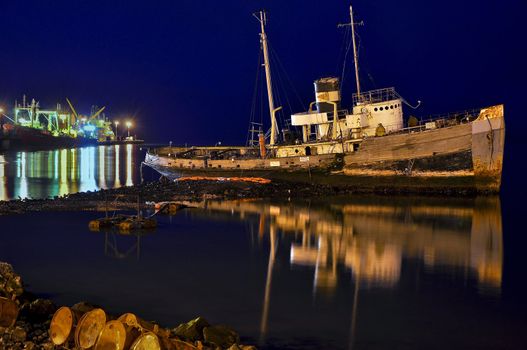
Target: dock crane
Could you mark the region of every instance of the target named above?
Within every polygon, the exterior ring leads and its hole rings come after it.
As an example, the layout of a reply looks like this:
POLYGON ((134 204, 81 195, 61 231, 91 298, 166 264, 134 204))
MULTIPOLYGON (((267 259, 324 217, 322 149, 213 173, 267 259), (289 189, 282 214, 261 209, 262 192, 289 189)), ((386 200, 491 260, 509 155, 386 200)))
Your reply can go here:
MULTIPOLYGON (((95 122, 94 123, 95 119, 107 108, 105 106, 99 109, 94 113, 90 116, 83 116, 78 114, 71 101, 67 97, 66 100, 70 108, 72 113, 71 120, 71 125, 76 125, 77 129, 81 129, 80 126, 81 121, 84 125, 85 124, 82 128, 83 131, 89 132, 93 132, 97 129, 106 129, 109 127, 105 125, 101 125, 101 123, 95 122)), ((106 122, 102 124, 107 124, 106 122)))

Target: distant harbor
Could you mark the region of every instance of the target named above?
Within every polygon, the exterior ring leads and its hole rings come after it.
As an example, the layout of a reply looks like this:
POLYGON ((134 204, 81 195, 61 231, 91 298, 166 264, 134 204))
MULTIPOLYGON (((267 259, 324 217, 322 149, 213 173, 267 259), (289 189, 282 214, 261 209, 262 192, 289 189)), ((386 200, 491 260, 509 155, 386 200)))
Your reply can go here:
POLYGON ((41 107, 40 103, 34 99, 29 102, 24 94, 21 104, 16 100, 10 117, 4 108, 0 107, 0 150, 37 150, 56 149, 97 145, 130 144, 139 144, 144 142, 132 134, 130 130, 133 126, 132 121, 126 120, 122 126, 126 128, 126 137, 119 133, 120 120, 110 120, 104 112, 107 107, 92 106, 90 114, 84 115, 78 113, 70 100, 65 98, 69 108, 65 108, 59 103, 53 108, 45 109, 41 107))

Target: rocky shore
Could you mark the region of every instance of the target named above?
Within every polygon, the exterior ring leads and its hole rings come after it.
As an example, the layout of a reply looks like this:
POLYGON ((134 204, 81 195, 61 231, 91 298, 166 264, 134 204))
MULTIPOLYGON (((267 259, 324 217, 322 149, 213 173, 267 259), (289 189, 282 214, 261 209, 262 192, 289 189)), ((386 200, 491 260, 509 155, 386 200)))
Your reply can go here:
MULTIPOLYGON (((24 290, 24 286, 21 278, 8 263, 0 262, 0 350, 65 350, 70 347, 53 345, 49 333, 50 325, 53 316, 58 308, 52 301, 38 297, 24 290), (16 305, 16 312, 12 312, 7 306, 11 304, 16 305)), ((174 328, 161 328, 167 339, 160 339, 163 350, 195 349, 208 350, 255 350, 255 346, 240 345, 240 336, 233 330, 225 326, 209 324, 204 318, 199 317, 174 328)), ((82 301, 71 308, 78 310, 90 310, 96 307, 82 301)))
MULTIPOLYGON (((45 211, 68 211, 105 210, 108 206, 112 209, 137 209, 138 205, 143 206, 147 202, 176 201, 201 201, 205 199, 275 198, 314 198, 324 196, 363 194, 405 195, 417 193, 421 195, 476 195, 476 192, 465 187, 427 187, 426 183, 422 184, 416 183, 415 187, 390 187, 381 183, 367 187, 363 186, 339 186, 328 184, 312 184, 274 181, 269 183, 248 182, 240 181, 213 181, 207 180, 185 181, 169 181, 163 178, 161 180, 128 187, 73 194, 47 199, 24 199, 8 201, 0 201, 0 215, 45 211)), ((370 181, 367 183, 376 184, 370 181)))

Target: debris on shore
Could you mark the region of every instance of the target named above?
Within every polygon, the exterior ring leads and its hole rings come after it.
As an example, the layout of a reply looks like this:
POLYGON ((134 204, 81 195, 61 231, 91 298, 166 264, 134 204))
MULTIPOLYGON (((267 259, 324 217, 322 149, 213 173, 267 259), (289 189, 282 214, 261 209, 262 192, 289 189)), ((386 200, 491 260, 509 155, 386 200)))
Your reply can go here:
POLYGON ((24 290, 21 277, 15 273, 11 265, 0 261, 0 350, 58 350, 75 349, 156 350, 223 350, 252 350, 256 347, 240 344, 240 336, 233 330, 226 326, 212 325, 203 318, 199 317, 172 329, 164 328, 153 322, 148 322, 131 313, 126 313, 118 317, 107 314, 101 307, 82 302, 69 307, 57 307, 52 301, 34 296, 24 290))
POLYGON ((110 217, 105 217, 93 220, 89 222, 89 227, 90 231, 97 232, 106 229, 116 229, 120 232, 126 233, 131 231, 138 230, 151 230, 157 228, 157 221, 152 218, 146 218, 138 216, 124 215, 118 215, 110 217))
MULTIPOLYGON (((47 211, 94 211, 117 210, 138 210, 138 203, 145 207, 144 202, 179 202, 183 201, 198 202, 209 199, 278 198, 316 198, 322 196, 328 196, 358 194, 380 194, 403 195, 417 193, 421 195, 476 195, 476 192, 471 190, 467 187, 451 188, 426 187, 426 182, 420 184, 417 179, 414 187, 390 187, 380 183, 369 187, 359 186, 337 186, 329 184, 312 184, 276 181, 223 181, 219 179, 198 178, 184 181, 171 181, 162 177, 160 180, 133 186, 89 192, 71 194, 48 199, 24 199, 8 201, 0 201, 0 215, 47 211), (113 200, 119 196, 118 202, 113 200)), ((370 179, 369 183, 376 184, 370 179)))

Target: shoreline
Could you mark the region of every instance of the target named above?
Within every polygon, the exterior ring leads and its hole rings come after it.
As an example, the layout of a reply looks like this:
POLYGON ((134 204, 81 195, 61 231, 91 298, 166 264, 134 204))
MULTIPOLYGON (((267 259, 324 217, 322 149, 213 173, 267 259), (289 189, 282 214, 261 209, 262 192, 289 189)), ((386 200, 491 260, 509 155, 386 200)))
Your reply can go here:
POLYGON ((428 186, 424 183, 417 182, 412 186, 389 186, 385 183, 370 182, 369 186, 360 185, 346 186, 338 185, 280 181, 261 182, 247 181, 224 181, 204 179, 198 179, 187 181, 170 181, 162 177, 160 180, 131 186, 112 189, 103 189, 91 192, 81 192, 48 199, 21 199, 5 201, 0 201, 0 215, 8 215, 47 211, 103 211, 107 208, 122 210, 137 210, 139 205, 140 209, 148 207, 145 202, 181 201, 198 202, 209 199, 224 200, 238 199, 315 198, 322 196, 357 195, 406 196, 441 197, 476 197, 482 195, 494 195, 494 193, 482 193, 468 186, 446 187, 428 186))
POLYGON ((92 349, 96 342, 103 342, 102 348, 117 348, 121 340, 113 333, 114 338, 101 335, 105 329, 104 325, 113 324, 110 329, 117 323, 126 328, 127 345, 123 344, 125 350, 130 347, 130 340, 138 345, 142 334, 155 338, 159 350, 216 350, 220 349, 237 350, 257 350, 253 345, 242 345, 239 334, 228 326, 220 325, 212 325, 201 317, 182 323, 172 328, 159 325, 155 322, 144 320, 132 313, 126 312, 119 317, 105 313, 104 309, 99 306, 82 301, 70 307, 58 307, 52 300, 40 297, 26 290, 21 276, 16 273, 12 266, 8 263, 0 261, 0 349, 27 350, 67 350, 73 346, 74 339, 77 344, 77 334, 81 328, 82 318, 67 332, 67 328, 63 318, 59 316, 56 322, 54 317, 64 309, 69 310, 78 315, 94 312, 105 315, 103 323, 93 324, 83 330, 87 332, 92 332, 91 328, 95 326, 102 328, 93 340, 92 349), (54 334, 53 329, 60 331, 60 335, 54 334))

